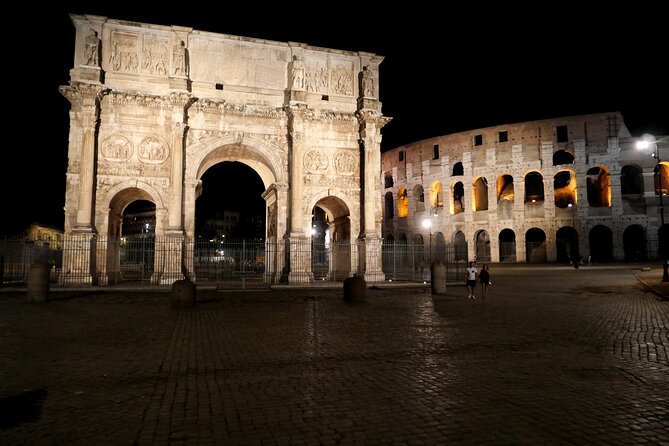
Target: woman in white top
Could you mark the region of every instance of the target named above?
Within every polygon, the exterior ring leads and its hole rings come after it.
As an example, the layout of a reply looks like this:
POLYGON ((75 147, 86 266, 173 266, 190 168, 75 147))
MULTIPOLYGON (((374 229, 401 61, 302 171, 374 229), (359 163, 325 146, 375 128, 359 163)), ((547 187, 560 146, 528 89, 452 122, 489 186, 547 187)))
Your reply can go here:
POLYGON ((474 262, 469 262, 469 266, 466 270, 465 277, 469 294, 468 299, 475 299, 475 290, 476 284, 477 270, 475 266, 474 267, 474 262))

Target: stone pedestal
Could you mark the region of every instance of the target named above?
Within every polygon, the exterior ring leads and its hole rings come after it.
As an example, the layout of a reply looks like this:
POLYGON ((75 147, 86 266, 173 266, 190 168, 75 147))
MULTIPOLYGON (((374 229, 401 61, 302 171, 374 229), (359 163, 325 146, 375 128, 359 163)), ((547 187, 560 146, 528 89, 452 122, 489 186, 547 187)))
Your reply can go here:
POLYGON ((190 279, 186 278, 186 279, 175 281, 172 286, 172 293, 170 298, 171 306, 174 308, 190 308, 195 306, 196 298, 196 286, 190 279))
POLYGON ((361 301, 366 298, 367 290, 366 282, 362 277, 358 276, 354 276, 345 279, 343 283, 343 300, 349 302, 361 301))
POLYGON ((43 262, 36 262, 31 265, 28 273, 27 284, 27 298, 29 302, 38 303, 42 303, 48 301, 49 289, 49 265, 43 262))

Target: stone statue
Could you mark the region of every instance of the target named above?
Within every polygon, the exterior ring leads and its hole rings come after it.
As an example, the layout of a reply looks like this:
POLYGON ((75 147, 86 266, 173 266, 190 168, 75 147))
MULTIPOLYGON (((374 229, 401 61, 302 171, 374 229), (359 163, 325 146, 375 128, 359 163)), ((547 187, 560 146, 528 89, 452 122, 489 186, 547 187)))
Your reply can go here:
POLYGON ((85 40, 85 53, 86 65, 98 66, 99 41, 96 30, 90 29, 88 35, 85 40))
POLYGON ((299 60, 298 56, 294 55, 292 63, 292 89, 304 89, 304 83, 305 71, 303 63, 299 60))
POLYGON ((186 75, 186 53, 185 42, 181 41, 173 47, 174 75, 186 75))
POLYGON ((363 97, 375 97, 374 76, 372 72, 368 66, 364 66, 361 75, 361 83, 360 87, 361 91, 363 97))

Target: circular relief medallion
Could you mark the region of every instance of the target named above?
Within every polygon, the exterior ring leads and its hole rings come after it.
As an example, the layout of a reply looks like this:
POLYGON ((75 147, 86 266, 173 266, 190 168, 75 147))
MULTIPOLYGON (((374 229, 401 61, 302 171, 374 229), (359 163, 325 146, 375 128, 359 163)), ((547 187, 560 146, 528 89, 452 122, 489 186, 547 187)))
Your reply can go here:
POLYGON ((160 138, 156 136, 148 136, 139 144, 138 151, 138 155, 140 160, 146 163, 155 164, 159 164, 165 161, 170 153, 166 143, 160 138))
POLYGON ((132 143, 126 137, 119 135, 112 135, 104 140, 102 144, 101 151, 104 158, 115 161, 126 161, 132 156, 133 150, 132 143))
POLYGON ((304 156, 304 166, 308 171, 313 173, 326 171, 328 169, 329 163, 327 156, 321 152, 317 150, 309 150, 304 156))
POLYGON ((352 175, 356 171, 357 163, 356 157, 350 152, 346 151, 341 151, 336 153, 334 157, 334 165, 336 172, 345 175, 352 175))

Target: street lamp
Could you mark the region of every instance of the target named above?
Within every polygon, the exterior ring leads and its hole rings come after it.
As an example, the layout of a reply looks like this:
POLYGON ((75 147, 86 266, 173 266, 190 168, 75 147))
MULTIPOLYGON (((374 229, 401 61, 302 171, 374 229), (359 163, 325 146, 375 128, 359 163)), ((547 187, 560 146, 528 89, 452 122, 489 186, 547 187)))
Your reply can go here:
POLYGON ((429 231, 429 263, 431 266, 432 248, 432 229, 431 231, 432 224, 432 220, 428 218, 427 218, 423 220, 422 225, 425 229, 429 231))
POLYGON ((666 257, 665 249, 662 235, 664 231, 664 215, 663 196, 664 194, 662 180, 662 170, 659 149, 659 141, 651 135, 645 134, 636 144, 636 148, 642 150, 647 150, 650 146, 654 144, 654 150, 651 156, 655 157, 657 162, 656 167, 658 177, 659 195, 660 221, 661 222, 660 229, 658 233, 659 249, 660 256, 663 264, 663 271, 662 282, 669 282, 669 266, 666 257))
POLYGON ((572 228, 574 232, 574 237, 572 249, 573 265, 575 269, 579 269, 580 258, 578 246, 578 233, 575 227, 575 214, 576 210, 575 203, 570 202, 567 206, 572 209, 572 228))

